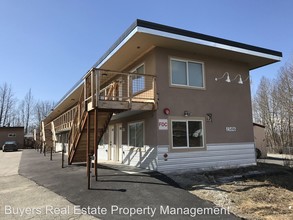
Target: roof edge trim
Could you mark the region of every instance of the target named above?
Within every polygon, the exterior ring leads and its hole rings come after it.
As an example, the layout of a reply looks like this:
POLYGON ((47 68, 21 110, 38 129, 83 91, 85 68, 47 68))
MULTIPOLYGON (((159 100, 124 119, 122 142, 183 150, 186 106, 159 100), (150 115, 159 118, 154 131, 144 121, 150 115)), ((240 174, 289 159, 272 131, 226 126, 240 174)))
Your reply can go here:
MULTIPOLYGON (((143 20, 137 19, 120 37, 104 54, 90 69, 100 67, 104 63, 123 45, 130 39, 133 34, 140 30, 140 31, 149 29, 148 31, 152 30, 153 32, 160 31, 156 33, 166 33, 173 34, 174 36, 180 36, 184 37, 191 39, 198 40, 197 43, 203 44, 203 42, 213 44, 209 46, 216 46, 220 48, 220 45, 227 47, 225 49, 230 46, 230 51, 233 47, 236 48, 240 48, 247 51, 253 51, 259 55, 263 54, 272 55, 267 57, 268 58, 276 60, 281 60, 282 52, 272 50, 263 48, 241 43, 220 38, 202 34, 195 32, 164 25, 143 20)), ((64 100, 72 94, 74 90, 78 88, 82 83, 84 78, 89 71, 88 71, 82 77, 57 103, 54 108, 54 109, 58 107, 64 100)), ((238 52, 243 53, 242 51, 237 50, 238 52)))
POLYGON ((180 40, 187 42, 194 43, 198 44, 212 47, 231 51, 250 55, 266 58, 278 61, 282 60, 281 59, 281 57, 275 55, 262 52, 261 51, 251 50, 245 48, 233 46, 225 44, 218 43, 205 40, 176 34, 166 32, 157 30, 155 30, 143 27, 138 27, 138 32, 150 34, 173 39, 180 40))
POLYGON ((282 52, 277 51, 260 47, 255 46, 225 39, 212 36, 199 33, 173 27, 160 24, 146 21, 138 19, 136 22, 138 26, 147 28, 159 31, 161 31, 184 36, 198 39, 207 41, 226 45, 245 49, 254 51, 268 54, 280 57, 282 57, 282 52))

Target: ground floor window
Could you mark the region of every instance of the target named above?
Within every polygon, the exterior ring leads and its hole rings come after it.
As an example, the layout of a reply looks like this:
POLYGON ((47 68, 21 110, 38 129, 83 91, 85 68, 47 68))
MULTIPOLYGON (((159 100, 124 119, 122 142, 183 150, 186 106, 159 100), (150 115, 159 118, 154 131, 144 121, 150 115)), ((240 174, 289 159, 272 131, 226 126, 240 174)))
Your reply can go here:
POLYGON ((171 135, 172 147, 175 148, 203 148, 205 144, 204 141, 204 129, 203 120, 189 119, 187 120, 171 120, 171 135))
POLYGON ((144 143, 144 123, 142 122, 134 122, 136 123, 132 123, 128 124, 128 145, 134 147, 143 147, 144 143))

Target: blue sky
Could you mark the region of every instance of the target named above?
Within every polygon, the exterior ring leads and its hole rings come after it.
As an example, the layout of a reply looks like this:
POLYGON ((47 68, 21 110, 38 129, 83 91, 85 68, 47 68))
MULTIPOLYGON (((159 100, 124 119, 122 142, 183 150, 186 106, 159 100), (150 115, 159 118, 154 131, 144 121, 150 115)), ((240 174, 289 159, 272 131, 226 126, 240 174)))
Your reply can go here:
POLYGON ((287 62, 293 62, 293 0, 247 0, 243 1, 231 0, 182 0, 178 1, 164 0, 150 0, 146 1, 134 0, 115 1, 111 0, 0 0, 0 84, 7 83, 11 85, 17 98, 22 99, 31 87, 35 99, 57 101, 77 82, 118 38, 137 18, 172 26, 227 39, 283 52, 283 61, 251 72, 253 82, 252 87, 253 93, 257 88, 260 78, 264 76, 274 78, 281 67, 287 62))

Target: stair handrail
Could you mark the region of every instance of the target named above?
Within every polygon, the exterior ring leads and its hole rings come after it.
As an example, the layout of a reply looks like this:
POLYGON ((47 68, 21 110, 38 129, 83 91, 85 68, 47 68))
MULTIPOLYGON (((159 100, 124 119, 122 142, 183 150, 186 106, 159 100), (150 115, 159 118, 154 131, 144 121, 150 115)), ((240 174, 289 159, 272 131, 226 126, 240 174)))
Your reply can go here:
POLYGON ((73 147, 76 137, 77 139, 78 133, 80 133, 81 132, 80 123, 82 119, 82 117, 85 117, 85 113, 86 113, 85 109, 83 108, 82 108, 84 96, 84 90, 83 88, 80 96, 79 101, 77 105, 78 106, 72 124, 71 129, 69 133, 68 139, 69 143, 69 159, 73 151, 74 145, 73 147), (81 112, 82 110, 83 109, 83 112, 81 112))

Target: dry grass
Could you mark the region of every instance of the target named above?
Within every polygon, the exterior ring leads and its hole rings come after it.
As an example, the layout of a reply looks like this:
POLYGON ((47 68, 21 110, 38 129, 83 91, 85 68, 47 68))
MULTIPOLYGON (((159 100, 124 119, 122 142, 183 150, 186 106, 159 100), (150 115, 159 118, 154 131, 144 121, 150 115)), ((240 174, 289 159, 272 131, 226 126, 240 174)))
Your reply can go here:
POLYGON ((179 174, 170 176, 184 188, 185 188, 195 195, 203 199, 208 200, 221 207, 228 208, 233 213, 246 219, 264 219, 268 220, 271 219, 286 220, 293 219, 293 169, 288 168, 276 165, 263 164, 261 165, 245 168, 225 170, 201 173, 191 173, 179 174))

